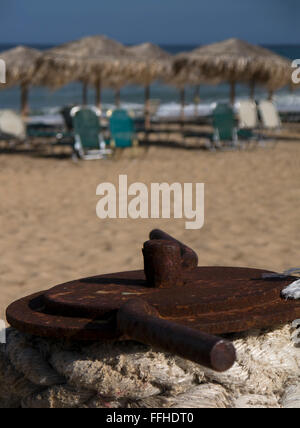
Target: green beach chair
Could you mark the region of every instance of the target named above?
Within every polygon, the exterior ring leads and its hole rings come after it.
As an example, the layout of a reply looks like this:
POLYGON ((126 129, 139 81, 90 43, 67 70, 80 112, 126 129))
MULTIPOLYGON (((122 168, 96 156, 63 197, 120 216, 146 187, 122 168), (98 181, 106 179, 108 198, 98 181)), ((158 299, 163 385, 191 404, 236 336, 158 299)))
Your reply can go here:
POLYGON ((74 107, 71 111, 71 116, 73 120, 74 133, 75 137, 74 151, 79 158, 85 160, 102 159, 107 157, 107 155, 111 154, 111 150, 107 149, 104 139, 101 132, 100 117, 100 111, 94 107, 74 107))
POLYGON ((242 148, 242 144, 247 142, 255 141, 257 137, 251 129, 238 129, 237 123, 234 112, 232 107, 227 104, 220 103, 216 107, 213 112, 213 121, 214 133, 211 139, 211 148, 214 149, 219 148, 224 149, 228 148, 231 149, 242 148))
POLYGON ((235 117, 233 109, 228 105, 219 103, 216 107, 213 112, 213 124, 214 132, 211 140, 212 148, 222 148, 228 146, 233 148, 237 148, 238 144, 238 135, 235 117))
POLYGON ((118 109, 111 114, 109 123, 111 139, 110 140, 110 144, 112 148, 121 148, 136 147, 138 144, 137 136, 136 136, 134 120, 130 116, 126 110, 118 109))

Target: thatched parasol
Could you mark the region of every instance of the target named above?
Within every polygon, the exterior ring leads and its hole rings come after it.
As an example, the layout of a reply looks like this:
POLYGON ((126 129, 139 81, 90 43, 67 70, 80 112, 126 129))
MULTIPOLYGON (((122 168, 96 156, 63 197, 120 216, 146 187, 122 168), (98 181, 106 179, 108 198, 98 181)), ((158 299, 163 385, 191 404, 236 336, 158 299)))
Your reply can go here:
MULTIPOLYGON (((195 117, 198 113, 198 107, 200 100, 200 88, 201 84, 208 84, 215 85, 220 83, 220 78, 208 78, 201 73, 197 68, 191 67, 183 67, 176 72, 174 71, 175 67, 174 67, 171 74, 167 78, 167 83, 172 85, 176 87, 179 91, 180 96, 181 114, 181 120, 184 120, 185 96, 185 90, 187 85, 196 87, 195 88, 194 100, 195 104, 195 117)), ((189 55, 189 53, 175 55, 173 63, 176 64, 177 60, 182 58, 183 55, 189 55)))
POLYGON ((158 79, 166 78, 166 76, 170 76, 172 69, 172 55, 168 53, 155 44, 149 43, 145 43, 127 48, 128 53, 133 57, 131 60, 132 68, 127 70, 130 81, 144 86, 145 90, 145 117, 146 125, 149 126, 150 118, 150 87, 151 83, 158 79))
POLYGON ((101 106, 101 86, 114 75, 121 75, 122 69, 128 62, 128 53, 125 47, 121 44, 104 36, 92 36, 68 43, 49 50, 44 54, 39 64, 38 77, 43 84, 52 88, 56 89, 69 83, 78 80, 83 83, 83 99, 85 104, 87 85, 90 84, 94 86, 96 90, 96 105, 101 106))
POLYGON ((201 47, 189 53, 185 53, 178 56, 174 62, 174 69, 175 75, 182 72, 183 69, 194 72, 208 79, 218 79, 230 83, 231 87, 231 102, 234 103, 235 97, 235 87, 237 82, 250 84, 251 90, 251 95, 254 96, 254 88, 255 84, 264 85, 269 91, 273 91, 288 84, 290 77, 290 62, 286 59, 275 54, 269 50, 237 39, 230 39, 219 43, 216 43, 201 47))
POLYGON ((28 96, 29 86, 33 84, 38 83, 35 78, 36 66, 38 60, 41 56, 41 52, 35 49, 33 49, 23 46, 20 46, 0 53, 0 58, 6 62, 6 84, 4 88, 20 85, 21 89, 21 111, 22 115, 26 116, 29 110, 28 101, 28 96))

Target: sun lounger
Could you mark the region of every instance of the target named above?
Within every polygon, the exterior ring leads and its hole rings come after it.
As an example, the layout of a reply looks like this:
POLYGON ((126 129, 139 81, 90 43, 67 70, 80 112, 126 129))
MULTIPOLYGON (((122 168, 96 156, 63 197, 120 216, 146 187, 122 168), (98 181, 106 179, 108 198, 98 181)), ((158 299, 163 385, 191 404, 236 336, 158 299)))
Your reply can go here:
POLYGON ((73 133, 67 132, 62 133, 61 130, 57 129, 45 124, 26 124, 22 117, 13 111, 9 110, 0 111, 0 141, 6 143, 6 145, 14 147, 19 144, 25 143, 29 146, 34 145, 33 142, 39 141, 44 143, 46 141, 49 145, 54 146, 58 145, 61 147, 68 146, 73 147, 74 141, 73 133))
POLYGON ((238 129, 238 124, 236 120, 235 114, 231 106, 225 104, 219 103, 216 107, 213 112, 213 122, 214 132, 211 141, 210 148, 213 149, 219 148, 222 149, 232 149, 241 148, 244 143, 248 143, 255 140, 257 138, 251 129, 246 128, 242 129, 238 129))
POLYGON ((204 140, 207 148, 211 150, 231 148, 238 148, 239 144, 238 133, 237 125, 234 112, 232 108, 227 104, 219 103, 213 111, 212 118, 212 125, 214 129, 213 133, 209 132, 201 131, 184 131, 183 134, 184 139, 190 137, 198 138, 204 140))
POLYGON ((57 147, 62 149, 66 147, 70 147, 74 151, 74 135, 73 131, 64 130, 58 127, 41 124, 31 124, 27 126, 27 135, 29 139, 31 147, 35 147, 47 146, 52 147, 53 151, 57 147))
POLYGON ((253 142, 257 145, 259 141, 264 141, 264 138, 257 132, 260 127, 260 124, 258 115, 257 106, 255 102, 251 100, 244 100, 240 102, 238 108, 239 128, 238 133, 239 139, 243 140, 243 141, 248 143, 253 142))
POLYGON ((211 143, 210 149, 223 148, 238 148, 238 138, 236 122, 235 117, 233 110, 229 105, 220 103, 216 107, 213 112, 213 124, 214 132, 210 139, 211 143))
POLYGON ((71 137, 73 134, 73 123, 71 115, 71 111, 74 106, 67 106, 61 109, 60 113, 63 119, 63 124, 57 124, 49 123, 41 117, 41 120, 37 122, 35 120, 34 122, 30 121, 27 125, 27 135, 32 138, 37 138, 42 139, 44 138, 49 140, 51 138, 60 140, 64 137, 71 137))
POLYGON ((138 140, 136 134, 134 122, 133 118, 128 114, 126 110, 118 109, 113 111, 110 117, 109 125, 110 131, 110 146, 113 148, 123 148, 130 147, 138 145, 138 140))
POLYGON ((248 100, 244 100, 239 103, 238 111, 239 121, 239 129, 255 129, 259 128, 259 122, 256 103, 254 101, 248 100))
POLYGON ((107 157, 107 155, 111 154, 111 150, 106 148, 106 143, 102 135, 100 123, 100 112, 97 108, 91 107, 74 107, 71 111, 71 115, 73 119, 74 133, 75 137, 74 150, 75 154, 81 159, 87 160, 98 159, 102 159, 107 157))
MULTIPOLYGON (((261 118, 263 129, 274 132, 274 130, 277 135, 281 133, 282 127, 282 123, 278 112, 273 102, 266 100, 259 102, 259 111, 261 118)), ((275 147, 277 143, 276 138, 269 138, 273 143, 273 147, 275 147)))
POLYGON ((268 101, 264 100, 266 101, 261 101, 259 104, 259 109, 261 117, 262 122, 265 129, 272 130, 281 130, 282 125, 280 117, 278 112, 275 106, 271 101, 268 101))
POLYGON ((18 143, 22 143, 26 142, 26 126, 23 120, 20 115, 16 114, 13 110, 2 110, 0 113, 0 140, 4 141, 10 145, 17 145, 18 143))

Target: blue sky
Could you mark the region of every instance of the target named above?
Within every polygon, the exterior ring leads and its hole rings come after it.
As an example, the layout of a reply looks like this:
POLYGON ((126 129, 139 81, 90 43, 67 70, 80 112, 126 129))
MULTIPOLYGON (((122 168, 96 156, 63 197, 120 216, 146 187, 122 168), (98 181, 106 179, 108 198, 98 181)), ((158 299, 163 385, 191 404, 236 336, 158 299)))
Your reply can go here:
POLYGON ((254 43, 276 44, 280 43, 293 44, 300 44, 300 0, 111 0, 1 0, 0 11, 0 43, 22 43, 49 44, 60 43, 76 39, 87 35, 100 34, 105 34, 124 43, 137 43, 145 41, 166 44, 180 44, 207 43, 231 37, 238 37, 254 43))

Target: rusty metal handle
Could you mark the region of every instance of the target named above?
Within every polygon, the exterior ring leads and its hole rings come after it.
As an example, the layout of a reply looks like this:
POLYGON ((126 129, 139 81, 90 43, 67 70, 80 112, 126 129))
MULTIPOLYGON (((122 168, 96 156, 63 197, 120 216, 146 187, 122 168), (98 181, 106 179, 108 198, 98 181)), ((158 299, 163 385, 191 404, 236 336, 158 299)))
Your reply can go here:
POLYGON ((235 349, 232 343, 221 338, 217 337, 162 319, 156 309, 144 301, 139 299, 135 299, 127 302, 119 309, 117 316, 117 325, 120 332, 128 336, 132 339, 162 349, 163 351, 172 353, 218 372, 222 372, 231 368, 236 359, 236 354, 235 349))
POLYGON ((198 267, 198 256, 195 251, 166 233, 158 229, 154 229, 150 234, 150 239, 153 240, 164 240, 176 242, 180 247, 181 252, 182 264, 183 269, 188 270, 192 270, 198 267))

